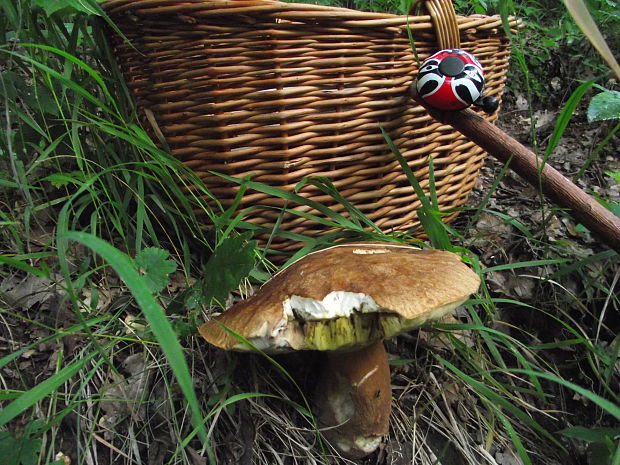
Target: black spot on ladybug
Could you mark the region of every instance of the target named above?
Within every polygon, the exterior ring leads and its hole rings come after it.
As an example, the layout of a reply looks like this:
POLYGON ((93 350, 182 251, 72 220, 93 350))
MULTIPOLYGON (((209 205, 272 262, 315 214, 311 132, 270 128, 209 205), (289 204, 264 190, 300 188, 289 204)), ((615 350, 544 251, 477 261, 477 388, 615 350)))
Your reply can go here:
POLYGON ((432 72, 436 72, 437 68, 439 64, 439 61, 434 59, 430 59, 425 62, 423 67, 420 69, 419 74, 421 75, 426 74, 432 72))
POLYGON ((463 74, 465 66, 464 62, 459 57, 455 56, 448 56, 442 60, 439 66, 439 71, 443 74, 447 76, 454 77, 463 74))
POLYGON ((473 104, 474 100, 475 100, 472 95, 469 86, 468 86, 464 84, 457 84, 455 87, 455 92, 460 99, 465 102, 469 104, 473 104))
POLYGON ((437 77, 433 76, 429 76, 418 90, 419 94, 423 96, 429 95, 437 89, 441 85, 442 81, 437 75, 437 77))
POLYGON ((484 84, 484 79, 482 74, 478 68, 473 65, 469 64, 465 65, 463 73, 459 77, 467 78, 471 80, 475 85, 480 92, 484 84))

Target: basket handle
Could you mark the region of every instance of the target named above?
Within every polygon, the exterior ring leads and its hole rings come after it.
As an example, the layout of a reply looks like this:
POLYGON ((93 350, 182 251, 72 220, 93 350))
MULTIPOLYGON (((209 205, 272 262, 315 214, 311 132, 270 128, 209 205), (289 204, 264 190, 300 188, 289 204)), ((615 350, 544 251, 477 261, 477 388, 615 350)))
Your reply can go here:
POLYGON ((411 5, 410 9, 410 13, 417 4, 423 3, 431 18, 437 37, 438 43, 441 49, 456 48, 460 48, 460 35, 456 15, 453 4, 451 0, 414 0, 411 5))

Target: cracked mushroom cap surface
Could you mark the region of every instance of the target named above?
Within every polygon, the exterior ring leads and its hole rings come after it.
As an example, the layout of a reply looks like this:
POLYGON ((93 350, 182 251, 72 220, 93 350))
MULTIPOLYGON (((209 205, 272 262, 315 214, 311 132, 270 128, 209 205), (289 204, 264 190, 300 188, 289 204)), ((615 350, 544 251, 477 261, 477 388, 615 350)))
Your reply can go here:
POLYGON ((200 327, 199 332, 209 343, 226 350, 250 350, 250 348, 231 333, 227 328, 242 336, 259 349, 269 353, 297 350, 344 350, 366 345, 378 339, 389 338, 417 327, 429 320, 439 319, 467 300, 479 288, 480 278, 455 254, 447 251, 418 249, 407 245, 388 243, 353 243, 339 245, 306 255, 275 275, 251 297, 234 305, 229 309, 200 327))

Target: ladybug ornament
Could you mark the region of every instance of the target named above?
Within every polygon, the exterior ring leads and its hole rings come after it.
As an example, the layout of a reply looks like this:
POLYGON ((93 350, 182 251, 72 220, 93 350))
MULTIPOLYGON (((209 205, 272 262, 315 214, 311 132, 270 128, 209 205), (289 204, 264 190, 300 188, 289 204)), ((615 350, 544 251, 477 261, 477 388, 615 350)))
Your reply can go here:
POLYGON ((422 64, 419 71, 416 87, 418 94, 428 105, 441 110, 456 111, 464 109, 472 105, 480 106, 486 113, 492 113, 497 109, 499 102, 495 97, 483 97, 484 87, 484 71, 482 65, 472 54, 460 49, 446 49, 438 52, 426 59, 422 64))

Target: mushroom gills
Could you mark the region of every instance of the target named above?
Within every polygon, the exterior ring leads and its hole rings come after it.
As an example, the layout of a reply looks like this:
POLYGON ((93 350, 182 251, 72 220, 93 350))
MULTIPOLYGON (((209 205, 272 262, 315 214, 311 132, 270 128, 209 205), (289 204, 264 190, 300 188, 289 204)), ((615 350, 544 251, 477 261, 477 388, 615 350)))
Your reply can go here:
POLYGON ((389 338, 416 328, 430 320, 435 320, 447 314, 465 301, 461 300, 450 304, 439 307, 430 312, 412 319, 408 319, 376 305, 374 312, 359 313, 355 308, 347 311, 348 316, 344 316, 333 319, 321 319, 303 320, 293 307, 292 313, 297 314, 297 319, 291 320, 284 327, 284 323, 271 335, 273 339, 271 345, 285 348, 292 347, 296 349, 315 350, 339 350, 364 345, 370 341, 389 338))

